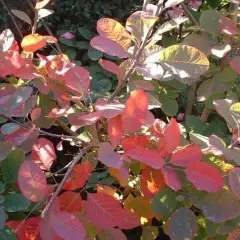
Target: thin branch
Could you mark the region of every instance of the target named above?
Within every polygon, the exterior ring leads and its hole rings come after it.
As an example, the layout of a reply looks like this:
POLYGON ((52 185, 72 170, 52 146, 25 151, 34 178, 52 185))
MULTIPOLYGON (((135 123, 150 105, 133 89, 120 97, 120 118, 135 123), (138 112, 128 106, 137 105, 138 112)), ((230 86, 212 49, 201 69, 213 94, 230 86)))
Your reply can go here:
POLYGON ((151 0, 144 0, 142 10, 145 11, 146 11, 146 9, 147 5, 151 3, 151 0))
POLYGON ((198 26, 199 24, 192 14, 189 10, 187 6, 183 3, 180 4, 183 9, 186 16, 191 20, 194 25, 198 26))
POLYGON ((47 214, 50 208, 58 196, 62 189, 64 185, 68 179, 73 170, 75 166, 79 161, 88 151, 94 147, 95 146, 89 146, 82 149, 80 150, 78 154, 74 157, 72 162, 68 169, 68 170, 65 175, 63 179, 57 189, 54 193, 49 201, 45 207, 41 214, 41 217, 44 218, 47 214))
POLYGON ((56 118, 55 123, 60 127, 66 132, 72 136, 78 136, 78 134, 70 129, 68 126, 58 119, 57 120, 56 118))
MULTIPOLYGON (((239 3, 233 3, 234 7, 234 11, 237 12, 239 8, 240 3, 239 5, 239 3)), ((233 20, 237 25, 238 21, 238 14, 235 14, 233 17, 233 20)))
POLYGON ((4 1, 5 0, 0 0, 3 6, 7 12, 14 24, 19 33, 20 37, 23 38, 23 36, 20 29, 19 28, 14 18, 6 5, 4 1))
MULTIPOLYGON (((38 18, 38 12, 39 10, 35 8, 34 9, 34 21, 32 29, 32 34, 35 34, 37 30, 38 18)), ((39 1, 40 0, 36 0, 36 5, 39 1)))
MULTIPOLYGON (((36 131, 40 133, 41 134, 52 137, 56 138, 65 139, 65 140, 70 139, 76 139, 74 140, 85 143, 88 143, 86 142, 85 141, 80 139, 76 136, 61 135, 49 133, 40 129, 35 128, 33 131, 36 131)), ((12 118, 7 116, 7 115, 0 113, 0 116, 5 118, 12 122, 17 124, 23 128, 30 130, 31 128, 30 126, 26 126, 26 125, 19 122, 12 118)))
POLYGON ((197 82, 195 82, 191 84, 190 89, 188 93, 187 103, 186 106, 185 115, 191 114, 195 98, 195 94, 197 87, 197 82))
POLYGON ((201 121, 204 123, 206 123, 211 111, 211 109, 205 106, 205 107, 202 113, 201 117, 201 121))

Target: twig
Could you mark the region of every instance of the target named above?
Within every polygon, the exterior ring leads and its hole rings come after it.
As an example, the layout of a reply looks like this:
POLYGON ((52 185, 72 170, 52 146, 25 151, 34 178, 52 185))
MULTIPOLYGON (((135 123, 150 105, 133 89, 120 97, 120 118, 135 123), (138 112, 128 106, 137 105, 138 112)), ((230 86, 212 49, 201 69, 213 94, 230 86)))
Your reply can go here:
MULTIPOLYGON (((38 9, 34 8, 34 21, 32 29, 32 34, 35 34, 37 29, 38 17, 38 9)), ((39 1, 40 0, 36 0, 36 5, 39 1)))
POLYGON ((197 87, 197 82, 195 82, 191 84, 190 89, 188 95, 187 102, 186 106, 185 115, 191 114, 194 102, 196 89, 197 87))
POLYGON ((209 108, 205 106, 201 116, 201 118, 200 118, 203 123, 206 123, 208 118, 211 111, 211 109, 209 109, 209 108))
MULTIPOLYGON (((40 133, 41 134, 52 137, 56 138, 65 139, 75 139, 77 141, 86 143, 88 142, 84 142, 86 141, 80 139, 76 136, 61 135, 49 133, 40 129, 35 128, 33 131, 36 131, 40 133)), ((27 129, 31 129, 31 127, 27 126, 26 125, 19 122, 10 117, 7 116, 7 115, 0 113, 0 116, 5 118, 12 122, 17 124, 23 128, 27 129)))
POLYGON ((145 11, 146 11, 146 9, 147 5, 151 3, 151 0, 144 0, 142 10, 145 11))
POLYGON ((78 134, 70 129, 68 126, 58 119, 57 120, 56 118, 55 123, 60 127, 66 132, 72 136, 78 136, 78 134))
POLYGON ((186 16, 191 20, 194 25, 198 26, 199 24, 192 14, 191 13, 188 8, 184 3, 182 3, 180 4, 183 9, 186 16))
POLYGON ((15 26, 18 31, 21 38, 23 38, 23 36, 20 29, 19 28, 14 18, 6 5, 4 1, 5 0, 0 0, 3 6, 9 15, 13 22, 15 26))
POLYGON ((64 177, 57 189, 54 193, 49 201, 45 207, 41 214, 41 217, 44 218, 47 214, 50 208, 55 200, 58 196, 62 189, 64 185, 68 179, 75 166, 79 161, 90 149, 94 147, 95 146, 88 146, 83 149, 82 148, 76 156, 75 156, 64 177))

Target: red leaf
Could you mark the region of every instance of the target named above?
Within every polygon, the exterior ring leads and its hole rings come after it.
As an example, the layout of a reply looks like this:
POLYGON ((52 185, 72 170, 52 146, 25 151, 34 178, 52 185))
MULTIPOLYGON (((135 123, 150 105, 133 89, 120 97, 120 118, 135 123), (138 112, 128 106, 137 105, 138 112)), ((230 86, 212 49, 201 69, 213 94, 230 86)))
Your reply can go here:
POLYGON ((145 124, 148 111, 148 97, 146 93, 142 90, 140 89, 141 90, 136 90, 132 92, 129 98, 126 103, 123 115, 122 116, 123 128, 125 129, 126 133, 132 133, 138 131, 141 127, 141 126, 145 124))
POLYGON ((75 128, 80 128, 80 127, 94 124, 102 117, 100 113, 98 112, 93 112, 88 114, 78 113, 74 113, 69 115, 68 118, 69 123, 75 126, 77 127, 75 128))
POLYGON ((185 146, 185 147, 175 151, 172 155, 171 157, 171 161, 170 162, 174 165, 178 166, 185 167, 189 166, 191 163, 198 162, 201 160, 202 156, 203 155, 201 150, 198 146, 188 145, 189 146, 185 146))
POLYGON ((168 153, 172 153, 180 144, 180 129, 176 120, 177 119, 172 118, 169 124, 168 124, 164 130, 163 134, 166 142, 168 153))
POLYGON ((73 215, 67 212, 60 212, 55 215, 54 214, 50 215, 50 224, 56 233, 58 235, 64 239, 79 240, 85 240, 86 238, 86 232, 81 222, 73 215))
POLYGON ((162 157, 161 158, 161 154, 153 150, 137 147, 135 148, 133 148, 126 151, 126 155, 147 165, 155 169, 160 169, 163 167, 164 163, 164 161, 162 157))
POLYGON ((66 86, 71 89, 82 95, 86 92, 89 87, 90 83, 90 78, 88 70, 85 69, 85 68, 78 66, 76 66, 71 68, 65 73, 64 77, 64 81, 66 86))
POLYGON ((235 56, 237 57, 233 57, 230 61, 230 65, 234 71, 235 70, 239 75, 240 73, 240 56, 235 56))
POLYGON ((223 185, 223 179, 220 172, 214 167, 206 163, 201 162, 197 162, 189 165, 185 171, 187 179, 191 182, 192 182, 195 187, 199 190, 203 190, 209 192, 216 192, 222 189, 223 185))
POLYGON ((238 198, 239 200, 240 198, 240 168, 234 168, 229 171, 229 180, 231 188, 233 192, 238 198))
POLYGON ((90 42, 90 45, 94 48, 98 50, 108 54, 112 56, 116 56, 120 58, 126 58, 128 57, 128 53, 117 43, 116 42, 109 39, 103 36, 95 36, 97 37, 92 38, 90 42))
POLYGON ((33 146, 32 148, 31 157, 32 160, 36 161, 43 170, 50 170, 51 167, 56 158, 56 155, 54 146, 52 142, 45 138, 40 138, 33 146), (38 162, 39 160, 40 162, 39 164, 38 162))
POLYGON ((30 217, 32 218, 28 218, 25 222, 24 226, 25 238, 27 240, 41 240, 40 237, 39 229, 39 225, 42 219, 40 218, 42 217, 30 217))
POLYGON ((120 229, 112 228, 108 228, 110 229, 104 229, 99 231, 98 234, 99 240, 105 240, 109 239, 110 240, 110 239, 115 240, 127 240, 127 238, 124 234, 120 229))
POLYGON ((18 240, 25 240, 24 224, 24 222, 22 221, 10 221, 5 224, 12 229, 16 233, 17 237, 18 240))
POLYGON ((219 25, 222 32, 229 35, 234 35, 238 34, 238 28, 236 23, 231 19, 227 17, 223 16, 219 19, 219 25))
POLYGON ((96 111, 98 112, 104 117, 108 119, 113 118, 123 113, 125 105, 121 104, 118 102, 109 103, 107 100, 103 99, 98 99, 94 106, 96 111))
POLYGON ((127 137, 123 138, 122 142, 122 146, 125 152, 130 149, 133 148, 137 147, 144 148, 146 147, 148 141, 146 135, 137 135, 135 136, 127 137))
POLYGON ((132 229, 137 227, 141 225, 139 217, 133 212, 129 211, 131 210, 126 209, 122 210, 124 211, 124 221, 119 225, 118 226, 119 228, 129 230, 127 229, 132 229))
POLYGON ((113 147, 114 148, 118 146, 121 142, 122 136, 123 138, 124 130, 122 126, 122 119, 120 115, 114 118, 110 119, 109 118, 108 125, 108 132, 109 138, 113 147))
POLYGON ((81 188, 85 185, 86 182, 89 178, 90 177, 93 170, 93 167, 91 163, 87 161, 81 164, 77 164, 74 169, 71 177, 65 184, 63 188, 66 190, 73 190, 81 188))
POLYGON ((99 228, 105 228, 103 229, 114 227, 119 225, 123 223, 124 221, 124 212, 123 210, 117 201, 112 197, 107 194, 100 192, 102 193, 96 193, 88 194, 88 196, 85 207, 87 219, 93 223, 93 224, 99 228))
POLYGON ((228 240, 239 240, 240 238, 240 229, 236 229, 238 230, 235 230, 231 233, 229 235, 227 239, 228 240))
POLYGON ((163 175, 167 186, 168 186, 173 190, 175 191, 179 191, 182 187, 182 185, 178 175, 175 169, 171 169, 171 168, 164 167, 162 170, 163 175))
POLYGON ((18 183, 21 191, 25 197, 33 202, 37 202, 41 201, 48 195, 49 191, 45 175, 44 174, 38 165, 34 162, 30 160, 25 160, 27 161, 24 161, 20 168, 18 172, 18 183))
POLYGON ((162 170, 156 170, 146 166, 142 172, 141 179, 141 188, 143 192, 144 197, 149 198, 151 198, 165 186, 165 183, 163 175, 161 171, 162 170))
POLYGON ((82 208, 82 198, 80 194, 75 192, 70 191, 66 191, 58 197, 58 198, 60 205, 60 210, 63 211, 72 213, 77 212, 79 212, 82 208))
POLYGON ((123 163, 121 159, 121 155, 117 152, 115 152, 113 147, 112 147, 110 143, 106 142, 103 142, 99 144, 98 157, 99 161, 100 161, 107 166, 110 167, 118 169, 122 167, 123 163))
POLYGON ((119 72, 119 66, 117 65, 113 62, 106 60, 100 59, 99 62, 100 65, 106 70, 111 72, 115 74, 118 74, 119 72))

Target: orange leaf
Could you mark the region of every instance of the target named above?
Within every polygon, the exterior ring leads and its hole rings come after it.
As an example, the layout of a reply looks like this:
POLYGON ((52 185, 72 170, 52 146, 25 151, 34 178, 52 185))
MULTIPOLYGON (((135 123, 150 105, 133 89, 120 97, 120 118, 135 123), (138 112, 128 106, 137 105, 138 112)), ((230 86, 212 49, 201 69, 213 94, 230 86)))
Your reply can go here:
POLYGON ((58 41, 55 37, 51 36, 43 36, 46 41, 50 43, 57 43, 58 41))
POLYGON ((107 186, 103 186, 99 185, 97 188, 97 192, 99 193, 102 192, 107 194, 111 196, 117 200, 119 200, 119 196, 116 192, 116 190, 112 188, 107 186))
POLYGON ((73 190, 78 189, 83 187, 88 179, 91 175, 92 170, 93 172, 93 168, 92 164, 87 161, 82 164, 77 164, 74 169, 73 172, 71 179, 65 183, 64 188, 64 189, 69 190, 73 190))
POLYGON ((129 186, 128 185, 128 179, 126 178, 122 175, 120 170, 118 169, 112 168, 108 168, 109 170, 109 174, 113 177, 118 180, 119 184, 123 187, 129 186))
POLYGON ((126 151, 132 148, 138 147, 145 148, 147 144, 148 141, 146 135, 135 135, 137 136, 126 137, 122 140, 122 144, 124 151, 126 151))
POLYGON ((24 37, 21 43, 21 45, 24 51, 29 52, 34 52, 46 46, 47 43, 44 37, 38 34, 31 34, 24 37))
POLYGON ((44 1, 37 2, 35 7, 36 9, 40 9, 46 6, 50 1, 51 0, 42 0, 44 1))
POLYGON ((165 186, 165 183, 163 175, 161 171, 162 170, 159 170, 153 169, 147 166, 144 169, 141 176, 141 186, 143 193, 146 198, 151 198, 165 186))
POLYGON ((109 118, 108 125, 108 132, 109 138, 112 144, 113 148, 117 147, 121 142, 122 137, 124 133, 124 130, 122 126, 122 122, 121 115, 119 115, 114 118, 110 119, 109 118))
POLYGON ((148 111, 148 97, 146 93, 142 90, 140 89, 132 92, 128 100, 127 100, 123 115, 122 116, 122 121, 124 130, 125 128, 126 133, 132 133, 138 131, 141 127, 141 126, 145 124, 148 111))
POLYGON ((77 212, 81 211, 82 207, 82 199, 81 195, 75 192, 69 191, 67 191, 60 195, 58 199, 60 204, 60 210, 62 211, 66 211, 70 213, 77 212))

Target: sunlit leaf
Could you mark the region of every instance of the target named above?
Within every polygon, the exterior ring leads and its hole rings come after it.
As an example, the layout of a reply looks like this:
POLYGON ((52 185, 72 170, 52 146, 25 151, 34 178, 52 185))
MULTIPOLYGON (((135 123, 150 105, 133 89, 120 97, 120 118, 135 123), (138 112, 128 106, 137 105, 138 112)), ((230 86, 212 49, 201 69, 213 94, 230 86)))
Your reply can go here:
POLYGON ((148 98, 146 94, 143 90, 139 89, 141 90, 136 90, 132 92, 126 103, 123 115, 122 116, 122 121, 123 127, 126 133, 132 133, 138 131, 145 122, 146 120, 148 108, 148 98))
POLYGON ((24 37, 21 43, 21 45, 24 51, 29 52, 35 52, 40 49, 46 46, 47 43, 44 37, 38 34, 31 34, 24 37))
POLYGON ((171 188, 171 189, 175 191, 179 191, 182 187, 182 185, 180 179, 176 170, 171 168, 172 167, 164 167, 162 170, 162 174, 163 174, 166 185, 171 188))
POLYGON ((64 239, 81 240, 85 240, 86 238, 86 232, 84 228, 82 223, 73 215, 67 212, 60 212, 55 215, 54 214, 50 215, 50 222, 51 226, 57 234, 58 235, 64 239))
POLYGON ((123 210, 117 201, 112 197, 107 194, 103 193, 94 193, 90 194, 89 192, 85 207, 87 219, 92 222, 95 226, 105 229, 117 226, 122 223, 124 218, 124 214, 123 210))
POLYGON ((92 47, 96 49, 112 56, 116 56, 120 58, 127 58, 128 56, 127 52, 120 46, 122 45, 120 45, 114 41, 107 38, 103 36, 97 36, 93 38, 92 37, 90 44, 92 47))
POLYGON ((3 31, 0 35, 0 52, 4 52, 8 51, 12 44, 13 44, 14 40, 14 36, 10 29, 7 29, 3 31))
POLYGON ((172 72, 181 79, 184 78, 196 78, 203 74, 208 70, 209 66, 209 62, 207 58, 202 52, 195 48, 190 46, 184 45, 174 45, 167 48, 163 51, 161 53, 159 60, 160 60, 162 65, 172 72))
POLYGON ((38 21, 41 19, 46 17, 54 13, 54 11, 53 10, 45 9, 43 9, 43 8, 39 10, 38 13, 38 21))
POLYGON ((121 24, 113 19, 107 18, 101 18, 97 23, 97 30, 100 35, 112 40, 116 42, 120 45, 127 51, 131 44, 131 36, 121 24))
POLYGON ((197 219, 193 212, 190 209, 186 208, 181 208, 179 209, 171 215, 171 216, 169 224, 169 235, 171 239, 172 240, 184 240, 189 239, 187 240, 194 239, 195 235, 197 232, 197 219))
POLYGON ((162 173, 161 170, 159 170, 151 169, 149 166, 145 167, 141 175, 141 188, 145 197, 148 198, 152 198, 157 192, 161 191, 165 184, 164 178, 162 173))
POLYGON ((194 162, 198 162, 200 161, 202 157, 202 153, 200 148, 197 146, 191 145, 189 145, 182 148, 173 152, 173 153, 171 157, 171 163, 177 166, 187 167, 189 165, 194 162))
POLYGON ((122 126, 122 120, 120 115, 113 118, 109 119, 108 124, 108 132, 109 138, 113 147, 114 148, 118 146, 121 142, 122 136, 123 138, 124 130, 122 126))
POLYGON ((100 58, 99 63, 105 70, 106 70, 111 72, 115 74, 118 74, 119 72, 119 66, 117 65, 113 62, 107 60, 101 59, 100 58))
POLYGON ((50 1, 51 0, 41 0, 43 1, 38 1, 36 4, 35 8, 38 9, 40 9, 46 6, 50 1))
POLYGON ((123 164, 122 160, 121 159, 121 155, 117 152, 115 152, 113 147, 112 147, 110 143, 106 142, 103 142, 99 144, 98 157, 99 161, 100 161, 106 165, 106 166, 115 168, 120 169, 123 164))
POLYGON ((27 161, 24 161, 20 168, 18 172, 18 183, 21 191, 25 197, 33 202, 38 202, 44 199, 48 193, 48 187, 45 175, 44 174, 38 165, 34 162, 30 160, 25 160, 27 161))
POLYGON ((209 192, 216 192, 222 189, 223 185, 223 178, 218 170, 212 166, 206 163, 200 162, 196 162, 190 164, 185 171, 188 180, 193 183, 194 186, 199 190, 203 190, 209 192))
POLYGON ((222 32, 228 35, 234 35, 238 34, 238 28, 236 23, 231 19, 227 17, 223 16, 219 19, 219 24, 221 31, 222 32))

